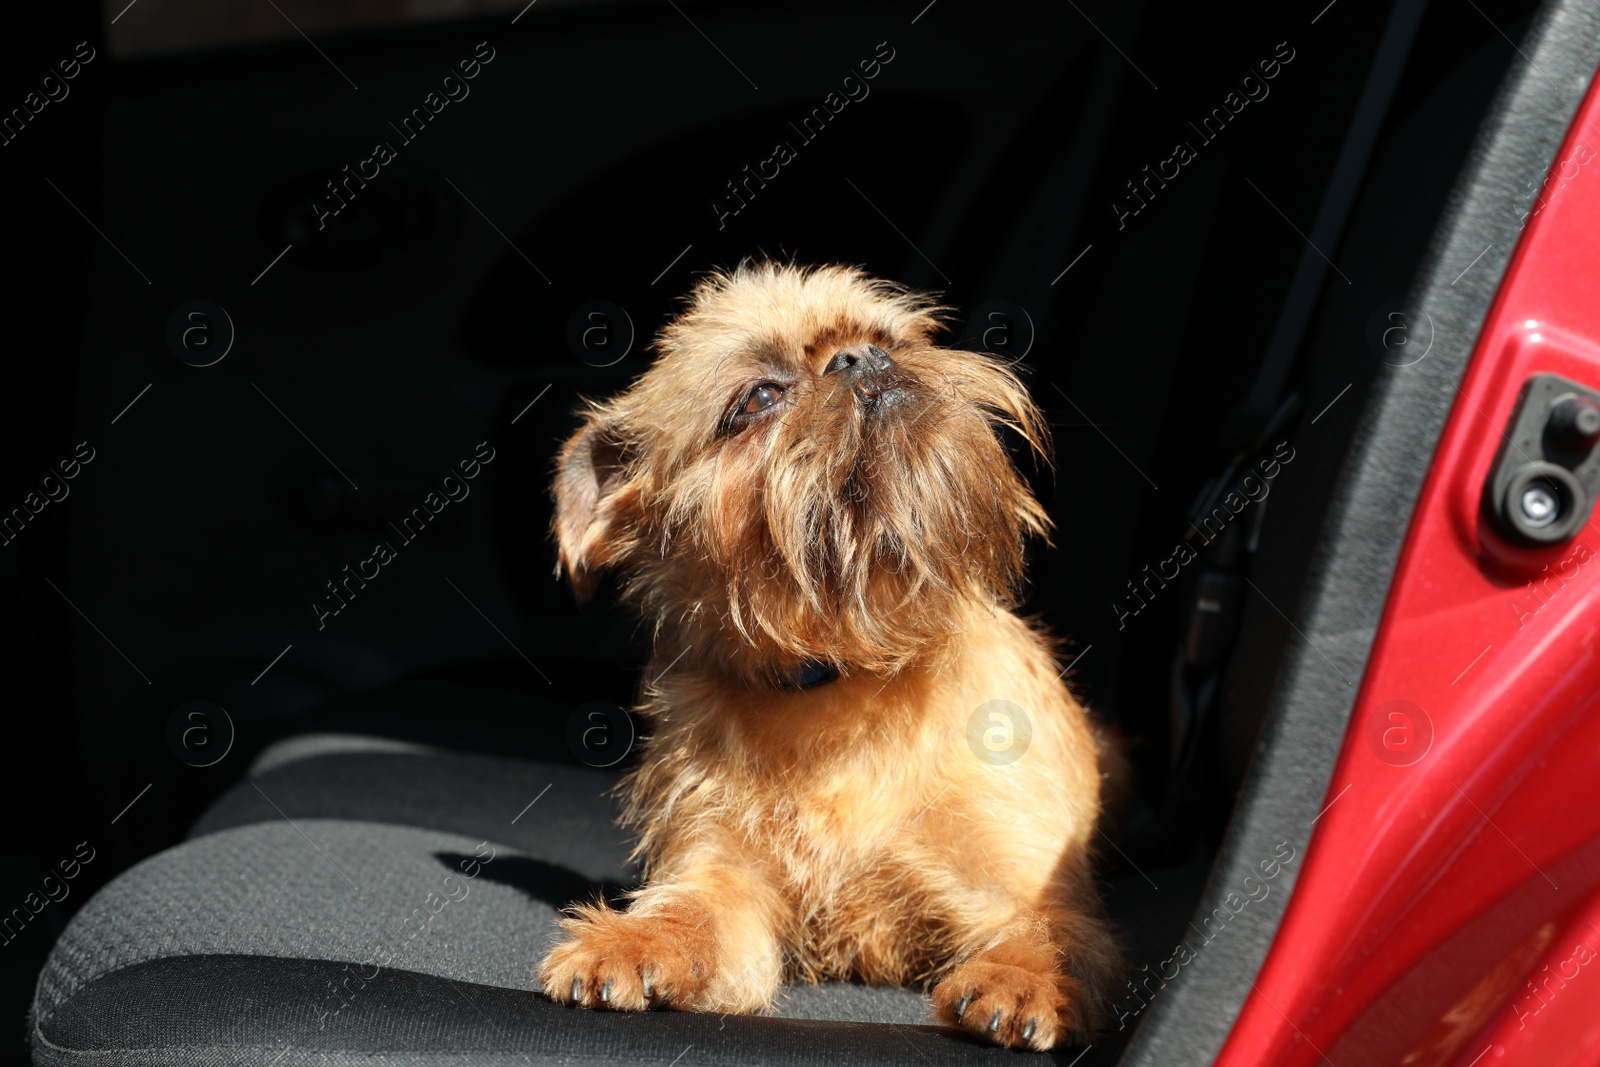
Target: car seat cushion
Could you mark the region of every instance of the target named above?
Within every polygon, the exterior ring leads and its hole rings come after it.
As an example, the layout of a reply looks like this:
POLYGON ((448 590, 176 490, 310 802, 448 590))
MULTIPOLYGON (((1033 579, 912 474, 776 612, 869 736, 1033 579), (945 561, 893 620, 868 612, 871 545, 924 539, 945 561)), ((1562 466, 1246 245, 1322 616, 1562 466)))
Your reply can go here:
POLYGON ((219 798, 184 842, 129 869, 89 900, 64 930, 37 983, 31 1025, 36 1064, 276 1062, 460 1062, 631 1062, 703 1040, 701 1049, 770 1041, 791 1049, 790 1062, 842 1062, 884 1039, 915 1060, 961 1062, 989 1053, 928 1028, 928 1003, 917 991, 840 983, 789 988, 771 1018, 698 1016, 671 1011, 632 1016, 562 1008, 539 996, 533 968, 556 935, 558 909, 575 900, 617 896, 636 881, 624 836, 615 827, 614 773, 586 768, 429 751, 342 747, 275 761, 219 798), (808 1029, 805 1019, 880 1026, 808 1029))

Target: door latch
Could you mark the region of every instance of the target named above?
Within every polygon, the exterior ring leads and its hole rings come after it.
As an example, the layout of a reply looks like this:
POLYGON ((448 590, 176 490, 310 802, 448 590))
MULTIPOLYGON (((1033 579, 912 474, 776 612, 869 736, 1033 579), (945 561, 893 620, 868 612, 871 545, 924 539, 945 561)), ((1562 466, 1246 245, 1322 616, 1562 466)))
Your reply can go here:
POLYGON ((1525 548, 1547 547, 1571 539, 1588 519, 1600 489, 1600 404, 1600 392, 1557 375, 1543 374, 1530 378, 1524 387, 1484 491, 1483 512, 1490 525, 1509 542, 1525 548))

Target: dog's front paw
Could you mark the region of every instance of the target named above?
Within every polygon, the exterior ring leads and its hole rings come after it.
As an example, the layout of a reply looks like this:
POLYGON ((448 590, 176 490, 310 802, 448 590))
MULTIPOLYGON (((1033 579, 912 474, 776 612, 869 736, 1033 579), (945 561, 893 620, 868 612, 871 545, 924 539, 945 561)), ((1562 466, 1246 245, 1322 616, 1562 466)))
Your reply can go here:
POLYGON ((938 1020, 956 1026, 1004 1046, 1048 1050, 1067 1037, 1070 980, 1058 971, 977 957, 960 965, 935 987, 932 996, 938 1020))
POLYGON ((538 978, 547 995, 557 1002, 595 1008, 634 1011, 655 1007, 693 1008, 710 981, 714 962, 714 944, 705 926, 669 912, 636 915, 603 907, 583 906, 561 922, 571 937, 552 948, 539 969, 538 978))

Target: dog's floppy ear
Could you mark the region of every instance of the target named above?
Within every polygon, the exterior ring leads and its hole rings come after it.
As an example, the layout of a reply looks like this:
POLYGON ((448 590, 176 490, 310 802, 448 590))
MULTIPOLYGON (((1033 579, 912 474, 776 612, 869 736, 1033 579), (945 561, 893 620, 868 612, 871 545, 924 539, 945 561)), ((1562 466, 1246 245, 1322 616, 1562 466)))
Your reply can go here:
POLYGON ((554 529, 559 551, 558 575, 565 573, 579 601, 587 600, 597 588, 601 573, 624 554, 637 518, 638 489, 626 476, 627 447, 617 422, 600 411, 590 411, 581 428, 568 440, 559 453, 554 488, 555 508, 554 529))

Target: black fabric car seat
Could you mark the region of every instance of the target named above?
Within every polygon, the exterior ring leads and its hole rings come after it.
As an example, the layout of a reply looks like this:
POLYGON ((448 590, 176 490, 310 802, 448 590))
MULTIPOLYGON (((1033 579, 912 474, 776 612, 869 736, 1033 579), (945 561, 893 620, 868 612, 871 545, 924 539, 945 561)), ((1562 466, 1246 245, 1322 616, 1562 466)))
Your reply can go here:
MULTIPOLYGON (((931 1025, 926 998, 917 991, 840 982, 786 989, 773 1016, 749 1017, 660 1012, 633 1015, 563 1008, 538 995, 534 967, 553 936, 558 908, 573 900, 616 894, 635 882, 610 791, 617 772, 560 763, 449 751, 432 745, 367 736, 324 734, 290 738, 265 750, 244 778, 210 806, 183 842, 125 871, 84 905, 56 943, 38 982, 30 1022, 34 1061, 38 1065, 394 1064, 783 1063, 970 1064, 1009 1061, 1014 1055, 931 1025)), ((1147 916, 1151 895, 1137 877, 1108 890, 1119 911, 1147 916)), ((1174 892, 1163 922, 1136 924, 1156 940, 1181 923, 1190 892, 1174 892)), ((1091 1050, 1081 1065, 1114 1061, 1114 1041, 1091 1050)), ((1062 1049, 1068 1063, 1083 1050, 1062 1049)))

